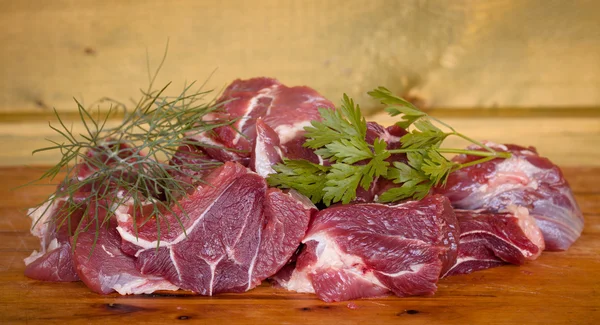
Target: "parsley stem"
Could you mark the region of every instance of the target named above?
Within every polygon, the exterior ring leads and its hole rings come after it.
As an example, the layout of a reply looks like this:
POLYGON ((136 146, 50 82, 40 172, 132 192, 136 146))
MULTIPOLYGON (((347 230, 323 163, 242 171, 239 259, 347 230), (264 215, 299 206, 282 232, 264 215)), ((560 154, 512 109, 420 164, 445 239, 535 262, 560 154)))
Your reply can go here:
POLYGON ((494 152, 494 150, 489 147, 488 146, 465 135, 456 131, 454 128, 442 121, 434 117, 427 115, 427 117, 446 127, 452 131, 451 133, 446 133, 446 136, 453 135, 457 136, 466 140, 483 148, 490 152, 494 152))
POLYGON ((458 167, 454 170, 458 170, 467 167, 475 165, 489 161, 496 158, 497 157, 492 156, 488 156, 481 159, 476 160, 466 163, 457 165, 458 167))
MULTIPOLYGON (((496 158, 510 158, 511 154, 507 152, 500 152, 494 151, 490 152, 473 150, 458 149, 444 148, 438 148, 435 150, 441 153, 449 153, 464 154, 485 157, 491 157, 491 159, 496 158)), ((397 153, 419 152, 424 149, 393 149, 387 151, 392 154, 397 153)))
POLYGON ((448 134, 451 135, 455 135, 464 139, 485 149, 490 152, 495 152, 494 150, 484 144, 480 142, 475 140, 468 137, 463 134, 457 132, 453 130, 455 132, 448 134))
POLYGON ((510 158, 511 154, 508 152, 501 152, 493 151, 489 152, 473 150, 458 149, 444 148, 440 148, 436 150, 441 153, 451 153, 471 155, 484 157, 501 158, 510 158))

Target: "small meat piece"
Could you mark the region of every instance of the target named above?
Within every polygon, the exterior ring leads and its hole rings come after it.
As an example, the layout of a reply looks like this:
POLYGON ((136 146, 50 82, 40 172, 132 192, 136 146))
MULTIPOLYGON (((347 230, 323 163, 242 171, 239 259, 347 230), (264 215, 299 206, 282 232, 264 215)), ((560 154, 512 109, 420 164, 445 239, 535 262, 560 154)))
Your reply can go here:
POLYGON ((169 163, 172 166, 178 166, 178 169, 170 170, 175 179, 185 186, 194 186, 201 182, 204 176, 208 175, 213 170, 222 164, 219 160, 214 159, 209 156, 199 144, 195 144, 193 140, 186 139, 186 144, 179 146, 171 159, 169 163))
MULTIPOLYGON (((455 208, 470 210, 484 209, 497 212, 505 210, 509 205, 516 205, 525 207, 536 220, 545 240, 545 246, 547 250, 565 250, 570 247, 581 234, 584 224, 583 216, 571 189, 562 174, 560 168, 547 159, 538 155, 534 148, 526 148, 514 145, 505 145, 490 143, 485 143, 496 151, 513 153, 510 159, 497 159, 458 170, 450 175, 445 187, 436 189, 436 192, 447 196, 455 208)), ((452 160, 459 163, 466 163, 480 158, 474 156, 459 155, 452 160)), ((476 150, 480 147, 470 147, 471 150, 476 150)))
POLYGON ((312 216, 317 212, 316 208, 308 198, 292 190, 287 193, 275 188, 268 188, 263 212, 264 216, 263 227, 261 231, 261 241, 257 260, 254 271, 254 277, 263 280, 273 275, 286 265, 297 249, 305 235, 312 216))
POLYGON ((455 210, 461 232, 459 244, 458 257, 455 264, 448 270, 444 276, 464 274, 510 263, 520 265, 527 261, 536 259, 544 249, 544 241, 540 230, 534 218, 530 216, 526 208, 514 206, 509 206, 507 212, 497 213, 482 211, 455 210))
POLYGON ((259 117, 256 122, 256 131, 257 137, 251 155, 250 165, 249 167, 259 175, 266 178, 269 174, 275 173, 272 166, 278 163, 282 162, 282 150, 281 152, 279 137, 276 132, 272 129, 259 117))
POLYGON ((78 224, 82 214, 82 208, 72 212, 70 221, 72 228, 69 228, 69 221, 61 227, 57 227, 57 222, 63 221, 69 211, 64 199, 57 199, 53 201, 49 201, 37 208, 30 209, 28 215, 32 218, 32 222, 35 226, 31 230, 32 234, 40 238, 41 248, 40 252, 34 251, 25 261, 26 266, 25 271, 25 275, 30 278, 38 280, 62 282, 79 281, 73 262, 71 245, 69 239, 72 234, 74 229, 78 224))
POLYGON ((224 292, 243 292, 253 288, 266 278, 276 273, 290 258, 304 236, 312 213, 315 209, 308 199, 294 192, 284 193, 277 189, 268 189, 264 179, 237 163, 227 162, 205 178, 206 183, 199 186, 195 191, 170 208, 173 213, 166 213, 159 224, 152 219, 144 224, 138 224, 136 233, 131 206, 122 205, 116 210, 119 221, 118 231, 123 239, 123 250, 135 256, 138 269, 143 273, 164 277, 179 287, 204 295, 211 295, 224 292), (157 236, 159 226, 161 231, 160 243, 157 236))
MULTIPOLYGON (((88 208, 88 203, 94 197, 94 193, 115 193, 120 190, 120 185, 116 182, 100 180, 89 181, 89 177, 95 173, 101 165, 115 166, 121 161, 131 162, 135 161, 134 154, 136 150, 126 145, 107 140, 96 148, 92 148, 85 154, 89 159, 74 166, 72 175, 58 186, 55 194, 48 199, 46 203, 39 207, 31 209, 28 214, 34 225, 31 230, 32 234, 40 238, 41 246, 41 252, 34 251, 31 256, 25 259, 26 268, 25 275, 31 278, 48 281, 78 281, 79 277, 73 261, 71 238, 75 233, 81 219, 88 208)), ((113 172, 113 178, 126 181, 131 178, 132 173, 116 168, 113 172)))
POLYGON ((95 214, 97 207, 98 218, 87 216, 78 229, 79 233, 77 238, 72 237, 72 241, 76 240, 74 254, 74 263, 79 277, 92 291, 102 294, 108 294, 116 291, 122 295, 131 294, 148 294, 160 290, 178 290, 179 288, 163 278, 158 276, 141 274, 135 266, 135 258, 127 255, 121 250, 121 238, 116 229, 117 223, 114 217, 110 218, 107 225, 96 224, 96 220, 102 221, 106 213, 105 207, 100 203, 89 212, 95 214))
POLYGON ((311 121, 321 119, 318 109, 323 108, 334 109, 334 105, 314 90, 306 86, 288 87, 271 78, 255 78, 246 80, 236 80, 230 85, 226 89, 219 100, 223 105, 223 112, 212 114, 206 118, 213 120, 229 121, 237 119, 231 126, 218 127, 212 132, 190 135, 194 139, 214 147, 206 150, 211 156, 222 161, 236 161, 246 165, 257 136, 256 120, 259 118, 278 135, 283 155, 290 159, 307 159, 318 163, 316 155, 309 149, 302 147, 304 140, 303 135, 305 126, 309 126, 311 121), (218 149, 219 144, 229 149, 218 149))
POLYGON ((87 159, 76 165, 75 172, 75 176, 79 181, 89 177, 98 170, 99 166, 103 165, 110 166, 115 166, 123 161, 126 162, 131 163, 135 162, 140 154, 139 150, 122 143, 117 142, 110 139, 106 139, 101 144, 94 148, 92 148, 86 152, 87 159))
POLYGON ((438 279, 444 273, 455 263, 458 247, 459 230, 455 216, 448 200, 440 195, 428 197, 420 201, 414 201, 396 205, 362 204, 339 205, 322 210, 316 215, 303 242, 305 246, 296 261, 296 268, 291 275, 276 277, 282 287, 292 291, 314 293, 321 299, 328 302, 386 295, 392 293, 398 296, 425 295, 435 293, 438 279))

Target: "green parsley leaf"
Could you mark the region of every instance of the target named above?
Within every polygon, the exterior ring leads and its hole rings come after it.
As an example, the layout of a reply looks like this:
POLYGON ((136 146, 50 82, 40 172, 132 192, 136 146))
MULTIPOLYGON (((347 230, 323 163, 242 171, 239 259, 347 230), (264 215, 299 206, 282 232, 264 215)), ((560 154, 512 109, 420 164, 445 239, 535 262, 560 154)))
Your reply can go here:
POLYGON ((427 150, 427 158, 424 159, 423 164, 421 169, 428 177, 432 182, 434 186, 441 184, 445 185, 448 178, 450 174, 457 166, 457 164, 450 161, 443 156, 438 152, 434 150, 427 150))
POLYGON ((311 126, 305 127, 307 141, 304 146, 314 149, 316 154, 333 164, 329 168, 307 162, 287 160, 283 163, 274 167, 278 174, 269 176, 269 185, 284 188, 293 188, 310 197, 313 202, 323 201, 327 206, 337 202, 348 203, 355 199, 358 187, 368 190, 379 177, 388 178, 400 186, 388 190, 377 199, 381 202, 393 202, 410 198, 420 200, 428 194, 433 186, 444 185, 452 171, 480 162, 484 162, 492 159, 510 157, 509 153, 496 152, 490 148, 457 132, 452 128, 442 122, 430 117, 409 102, 392 94, 387 88, 380 87, 368 93, 374 98, 387 105, 386 110, 391 116, 400 116, 401 120, 395 124, 405 129, 409 132, 401 138, 402 147, 398 149, 387 149, 387 143, 382 139, 375 139, 373 145, 366 142, 367 123, 354 101, 344 94, 340 108, 334 109, 320 109, 322 120, 311 122, 311 126), (458 136, 488 150, 483 151, 441 148, 442 142, 450 135, 458 136), (441 153, 460 153, 477 155, 485 157, 475 162, 470 162, 462 165, 454 163, 445 158, 441 153), (406 154, 407 162, 396 161, 391 165, 387 160, 391 155, 401 153, 406 154), (432 123, 432 120, 448 128, 452 132, 445 132, 432 123))
POLYGON ((344 94, 341 107, 334 110, 326 108, 320 108, 319 111, 323 121, 312 121, 310 126, 305 127, 307 141, 305 142, 304 146, 314 149, 320 148, 337 140, 345 139, 351 141, 354 139, 365 139, 367 127, 365 118, 361 114, 359 105, 355 105, 354 101, 344 94))
POLYGON ((267 181, 270 186, 289 189, 292 188, 304 195, 310 198, 312 202, 316 204, 322 200, 323 196, 326 179, 325 175, 329 169, 329 167, 318 165, 305 160, 284 160, 283 163, 272 166, 277 173, 271 174, 267 177, 267 181))
POLYGON ((444 140, 449 134, 444 132, 438 128, 433 125, 429 120, 424 119, 414 122, 416 129, 405 135, 401 139, 403 149, 404 148, 415 148, 419 149, 426 148, 433 146, 439 147, 444 140))
POLYGON ((400 162, 393 162, 393 168, 390 168, 386 177, 397 184, 403 184, 401 187, 393 188, 383 193, 379 198, 379 202, 392 202, 404 199, 412 198, 417 199, 423 198, 429 191, 432 185, 432 184, 429 178, 421 169, 423 162, 423 157, 421 153, 417 152, 413 152, 409 153, 409 159, 408 164, 400 162))
POLYGON ((383 104, 388 106, 384 109, 392 116, 396 116, 402 114, 402 120, 395 123, 400 127, 406 129, 416 121, 422 117, 426 116, 427 114, 421 111, 411 103, 401 98, 394 95, 386 88, 381 86, 368 93, 371 97, 378 100, 383 104))
POLYGON ((323 202, 328 206, 332 203, 342 201, 342 203, 346 204, 352 201, 356 196, 356 190, 360 183, 364 173, 365 165, 352 165, 340 163, 335 163, 331 167, 330 173, 327 174, 327 180, 324 189, 323 202))
POLYGON ((330 159, 331 161, 352 164, 362 160, 371 158, 373 155, 366 141, 355 138, 351 140, 346 139, 336 140, 331 143, 326 145, 324 148, 316 150, 315 153, 325 159, 330 159))

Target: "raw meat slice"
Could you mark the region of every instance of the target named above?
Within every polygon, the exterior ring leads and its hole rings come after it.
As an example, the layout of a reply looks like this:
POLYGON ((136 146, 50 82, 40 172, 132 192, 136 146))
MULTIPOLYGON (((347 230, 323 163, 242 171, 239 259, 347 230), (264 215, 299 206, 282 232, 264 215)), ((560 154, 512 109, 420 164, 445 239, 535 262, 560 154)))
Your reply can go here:
POLYGON ((176 180, 180 181, 180 184, 187 185, 196 185, 202 181, 203 177, 209 174, 214 169, 221 165, 220 161, 212 158, 205 152, 201 146, 194 144, 193 140, 185 139, 189 143, 179 146, 169 162, 170 166, 179 166, 179 170, 172 170, 171 173, 176 180))
POLYGON ((536 259, 544 249, 544 241, 541 232, 534 219, 525 207, 509 206, 507 212, 497 213, 485 211, 455 210, 461 233, 460 237, 458 255, 456 262, 443 276, 465 274, 509 263, 520 265, 527 261, 536 259))
MULTIPOLYGON (((117 223, 114 217, 108 219, 107 225, 97 224, 93 218, 87 217, 78 227, 78 237, 72 237, 71 241, 76 240, 73 258, 77 273, 82 281, 94 292, 102 294, 108 294, 116 291, 122 295, 131 294, 148 294, 160 290, 178 290, 179 288, 163 278, 158 276, 140 274, 135 265, 135 258, 127 255, 121 250, 121 238, 116 229, 117 223)), ((104 218, 106 211, 102 204, 99 204, 89 211, 98 215, 100 224, 104 218)))
POLYGON ((284 156, 291 159, 307 159, 318 162, 317 157, 309 149, 301 147, 304 142, 304 126, 309 126, 311 121, 321 119, 317 108, 328 108, 333 109, 334 105, 314 90, 306 86, 288 87, 274 79, 266 78, 255 78, 246 80, 236 80, 228 86, 219 100, 223 105, 224 113, 216 113, 206 117, 212 120, 220 120, 229 121, 237 119, 232 125, 219 127, 210 133, 204 133, 190 136, 198 141, 212 145, 221 145, 234 151, 215 148, 206 151, 213 157, 225 161, 237 161, 246 164, 257 135, 256 130, 256 120, 261 117, 267 126, 273 129, 278 136, 284 156))
MULTIPOLYGON (((263 280, 273 275, 284 266, 296 251, 302 239, 305 235, 310 221, 313 214, 317 212, 316 208, 308 198, 292 190, 286 193, 276 188, 271 188, 267 190, 264 208, 264 217, 260 247, 256 264, 254 268, 254 277, 263 280)), ((261 282, 256 282, 257 285, 261 282)))
POLYGON ((322 210, 315 217, 303 242, 305 246, 296 261, 296 268, 286 282, 286 275, 278 277, 281 286, 289 290, 300 292, 315 292, 320 299, 330 302, 377 296, 393 293, 398 296, 434 294, 439 276, 447 271, 455 262, 456 258, 459 233, 457 222, 453 211, 447 198, 436 194, 425 199, 396 205, 364 204, 339 205, 322 210))
POLYGON ((256 121, 256 133, 257 135, 254 147, 251 153, 250 168, 262 177, 266 177, 270 174, 276 171, 271 167, 276 164, 282 162, 282 152, 280 146, 280 142, 277 133, 272 129, 259 117, 256 121))
MULTIPOLYGON (((87 208, 93 192, 116 192, 119 186, 113 182, 90 181, 82 182, 90 177, 98 168, 102 164, 110 165, 115 164, 120 160, 131 161, 134 150, 125 145, 106 140, 103 144, 89 150, 86 154, 94 162, 81 162, 75 166, 70 177, 58 186, 55 194, 48 199, 46 203, 39 207, 31 209, 28 214, 31 218, 33 226, 31 230, 32 234, 40 238, 41 246, 41 252, 34 251, 25 261, 26 266, 25 275, 31 278, 48 281, 75 281, 79 280, 73 261, 72 248, 70 240, 87 208), (72 186, 69 190, 64 189, 67 185, 72 186)), ((113 178, 127 179, 128 175, 121 170, 115 170, 113 178)))
POLYGON ((126 252, 137 257, 137 266, 142 273, 162 276, 181 288, 205 295, 211 295, 223 292, 242 292, 252 289, 267 277, 276 273, 290 258, 305 234, 311 215, 315 209, 308 199, 294 192, 284 193, 277 189, 267 189, 265 180, 237 163, 227 162, 206 177, 206 184, 201 184, 196 191, 176 204, 159 224, 153 221, 137 225, 137 239, 130 206, 123 205, 116 210, 119 222, 118 230, 123 240, 123 247, 126 252), (161 237, 158 243, 157 230, 160 225, 161 237), (179 226, 178 217, 185 231, 179 226))
MULTIPOLYGON (((367 131, 365 139, 368 143, 373 144, 376 137, 385 141, 387 145, 387 149, 397 149, 401 148, 401 137, 407 134, 407 131, 395 125, 385 127, 375 122, 367 122, 367 131)), ((391 161, 395 161, 405 159, 406 155, 404 154, 394 154, 388 159, 391 161)))
POLYGON ((204 132, 196 134, 188 134, 189 138, 199 142, 204 150, 210 157, 223 162, 231 161, 240 163, 246 167, 249 163, 249 152, 237 150, 238 149, 228 148, 226 142, 225 144, 213 130, 209 132, 204 132))
POLYGON ((75 169, 75 176, 80 181, 87 178, 97 171, 101 164, 113 166, 123 161, 132 163, 138 158, 134 158, 141 154, 138 149, 132 148, 126 144, 117 142, 110 139, 106 139, 101 144, 96 147, 92 148, 86 152, 87 159, 78 163, 75 169))
MULTIPOLYGON (((526 148, 514 145, 504 145, 488 142, 487 145, 499 151, 511 152, 513 156, 508 159, 497 159, 462 169, 451 174, 445 187, 437 189, 436 192, 448 196, 455 208, 471 210, 482 209, 494 211, 502 211, 512 204, 526 207, 535 219, 543 234, 547 250, 566 250, 580 236, 584 223, 583 216, 571 190, 560 169, 546 158, 539 156, 534 148, 526 148)), ((464 163, 478 159, 473 156, 459 155, 452 160, 459 163, 464 163)), ((470 147, 470 149, 478 149, 478 147, 470 147)))
POLYGON ((80 209, 71 213, 71 228, 66 224, 58 228, 56 222, 64 219, 64 214, 68 212, 64 199, 57 199, 53 201, 48 201, 40 207, 31 209, 28 214, 32 219, 34 226, 31 230, 32 234, 40 238, 41 248, 40 252, 36 251, 32 252, 31 256, 25 259, 25 275, 30 278, 45 281, 55 281, 66 282, 79 280, 72 259, 72 251, 69 237, 81 218, 82 210, 80 209))

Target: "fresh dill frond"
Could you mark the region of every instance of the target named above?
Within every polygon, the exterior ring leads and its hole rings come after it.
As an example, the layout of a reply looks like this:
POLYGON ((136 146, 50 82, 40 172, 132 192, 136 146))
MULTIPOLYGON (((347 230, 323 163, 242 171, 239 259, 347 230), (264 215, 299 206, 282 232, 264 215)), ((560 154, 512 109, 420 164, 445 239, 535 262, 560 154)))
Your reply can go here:
MULTIPOLYGON (((154 218, 157 222, 160 241, 160 222, 168 214, 173 214, 179 225, 166 225, 184 227, 181 219, 188 216, 174 214, 171 207, 178 205, 178 200, 203 181, 198 175, 207 169, 217 167, 220 163, 207 158, 203 163, 181 161, 177 163, 169 163, 181 145, 202 146, 199 142, 191 140, 190 136, 232 123, 232 121, 216 121, 207 119, 207 115, 220 109, 224 103, 217 103, 210 91, 192 89, 196 83, 189 84, 176 96, 165 95, 170 83, 157 90, 152 89, 158 70, 153 77, 149 77, 150 85, 131 110, 123 104, 109 99, 110 106, 106 115, 87 109, 76 100, 79 119, 84 128, 84 132, 76 134, 54 109, 57 125, 49 125, 61 138, 50 146, 38 149, 33 152, 59 151, 61 157, 57 164, 48 169, 36 182, 53 181, 60 175, 65 175, 55 193, 30 212, 43 215, 53 206, 62 205, 62 209, 52 221, 58 226, 70 225, 88 218, 83 228, 96 227, 96 237, 101 226, 105 226, 113 215, 115 206, 132 202, 135 211, 148 204, 153 210, 138 221, 141 216, 134 213, 134 232, 138 231, 138 226, 154 218), (123 110, 124 116, 122 121, 113 126, 109 126, 109 118, 116 110, 123 110)), ((167 56, 165 51, 159 70, 167 56)), ((72 239, 76 242, 78 233, 74 233, 72 239)))

